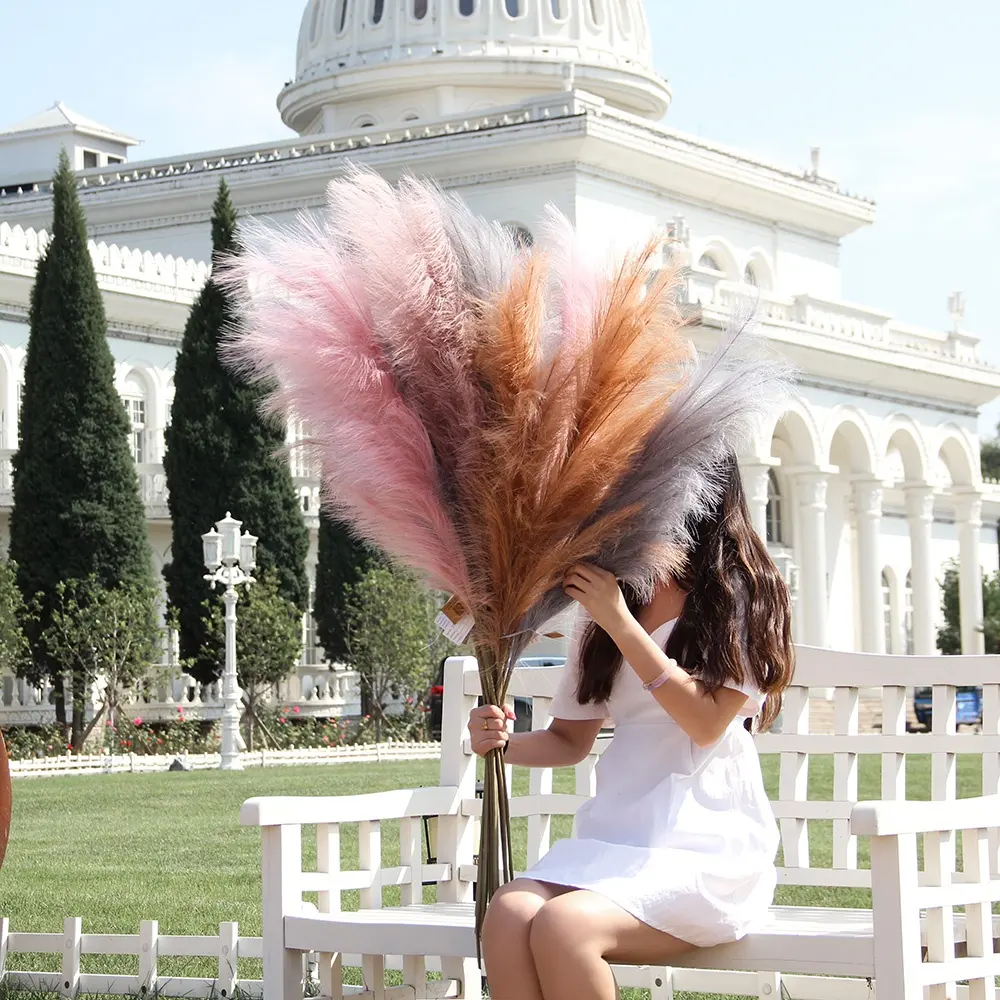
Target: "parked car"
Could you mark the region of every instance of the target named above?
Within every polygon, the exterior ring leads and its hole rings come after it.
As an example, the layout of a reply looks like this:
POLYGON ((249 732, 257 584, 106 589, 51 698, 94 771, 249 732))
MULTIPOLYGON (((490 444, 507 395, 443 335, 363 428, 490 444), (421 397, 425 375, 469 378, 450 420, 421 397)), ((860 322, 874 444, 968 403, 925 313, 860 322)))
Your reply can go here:
MULTIPOLYGON (((956 723, 960 724, 981 725, 983 716, 982 689, 974 686, 963 686, 956 689, 956 723)), ((932 687, 921 687, 914 690, 914 712, 920 725, 929 731, 932 724, 932 687)))
MULTIPOLYGON (((444 689, 444 658, 440 663, 435 684, 431 687, 428 700, 430 737, 433 740, 441 740, 442 713, 444 689)), ((514 701, 514 710, 516 717, 513 728, 514 732, 530 731, 532 727, 532 703, 530 698, 515 696, 514 701)), ((565 662, 565 656, 527 656, 519 658, 518 665, 525 667, 562 666, 565 662)))

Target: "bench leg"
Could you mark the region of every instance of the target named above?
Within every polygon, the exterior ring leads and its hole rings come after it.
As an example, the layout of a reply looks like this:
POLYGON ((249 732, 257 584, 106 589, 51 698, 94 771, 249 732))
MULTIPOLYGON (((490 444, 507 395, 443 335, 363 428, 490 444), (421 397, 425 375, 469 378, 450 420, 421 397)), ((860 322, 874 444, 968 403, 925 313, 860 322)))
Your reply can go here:
POLYGON ((381 955, 362 955, 362 975, 365 988, 371 994, 372 1000, 385 1000, 385 957, 381 955))
POLYGON ((403 985, 413 986, 416 1000, 425 1000, 427 991, 426 966, 426 960, 424 956, 403 956, 403 985))
POLYGON ((482 1000, 482 973, 475 958, 441 957, 443 978, 457 980, 462 984, 461 1000, 482 1000))
POLYGON ((277 943, 265 937, 263 983, 263 991, 268 1000, 303 1000, 303 953, 278 947, 268 947, 268 943, 280 945, 280 939, 277 943))
POLYGON ((318 957, 319 974, 321 994, 331 1000, 344 1000, 342 957, 339 953, 331 954, 320 953, 318 957))

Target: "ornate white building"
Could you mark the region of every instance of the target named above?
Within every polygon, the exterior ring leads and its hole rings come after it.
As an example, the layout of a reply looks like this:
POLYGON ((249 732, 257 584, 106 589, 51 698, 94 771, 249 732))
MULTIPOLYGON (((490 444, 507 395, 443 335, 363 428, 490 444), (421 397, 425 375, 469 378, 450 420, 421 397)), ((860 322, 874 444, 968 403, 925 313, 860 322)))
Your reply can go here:
MULTIPOLYGON (((842 301, 840 241, 875 220, 874 206, 822 175, 817 153, 807 173, 785 169, 659 124, 670 103, 670 89, 654 70, 642 0, 308 0, 298 41, 296 75, 278 94, 278 110, 297 137, 275 144, 192 153, 155 161, 128 163, 129 139, 58 106, 0 134, 0 468, 6 470, 17 441, 16 410, 26 336, 26 309, 40 236, 51 215, 48 182, 60 144, 75 158, 123 394, 133 418, 133 445, 148 506, 151 540, 161 562, 169 559, 170 532, 162 471, 163 429, 169 419, 172 363, 188 307, 205 277, 211 206, 220 178, 227 179, 239 212, 280 218, 323 203, 325 184, 353 159, 396 179, 405 169, 435 177, 480 212, 530 233, 551 201, 587 232, 630 238, 658 225, 671 227, 691 268, 685 293, 707 347, 741 295, 760 295, 763 331, 803 372, 796 401, 762 432, 743 464, 756 522, 794 586, 799 641, 868 650, 933 652, 940 615, 939 582, 948 559, 960 561, 963 644, 969 652, 982 648, 980 571, 996 569, 1000 489, 981 481, 977 410, 1000 393, 1000 373, 979 359, 976 337, 960 329, 961 302, 954 301, 952 330, 917 329, 872 308, 842 301)), ((297 468, 305 510, 313 518, 316 492, 308 469, 297 468)), ((9 472, 1 473, 0 511, 10 510, 9 472)))

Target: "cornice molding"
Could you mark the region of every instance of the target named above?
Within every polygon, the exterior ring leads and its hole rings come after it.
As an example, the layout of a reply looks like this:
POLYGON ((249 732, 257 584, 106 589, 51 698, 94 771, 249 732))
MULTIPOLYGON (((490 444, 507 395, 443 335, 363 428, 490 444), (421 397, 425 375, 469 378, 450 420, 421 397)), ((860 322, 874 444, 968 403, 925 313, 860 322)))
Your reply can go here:
MULTIPOLYGON (((160 345, 176 349, 180 347, 183 334, 161 328, 134 324, 129 324, 108 320, 107 325, 107 334, 109 338, 160 345)), ((28 316, 28 308, 15 303, 0 302, 0 320, 7 320, 27 326, 28 316)))

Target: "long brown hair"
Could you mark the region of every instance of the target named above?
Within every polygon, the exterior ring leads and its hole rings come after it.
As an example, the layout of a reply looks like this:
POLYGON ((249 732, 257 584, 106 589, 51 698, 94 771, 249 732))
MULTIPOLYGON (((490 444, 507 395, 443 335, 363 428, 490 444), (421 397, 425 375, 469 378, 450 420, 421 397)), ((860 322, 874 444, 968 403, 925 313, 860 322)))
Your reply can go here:
MULTIPOLYGON (((795 657, 791 639, 791 602, 786 585, 752 523, 736 458, 732 455, 725 464, 721 501, 713 514, 692 524, 693 542, 684 571, 677 578, 678 587, 687 594, 684 607, 667 640, 665 652, 713 693, 728 682, 750 683, 767 695, 757 728, 768 729, 780 711, 781 694, 791 681, 795 657)), ((622 655, 609 635, 592 621, 583 636, 580 655, 581 668, 577 696, 580 704, 608 700, 622 663, 622 655)), ((637 617, 643 608, 631 587, 622 586, 630 611, 637 617)))

